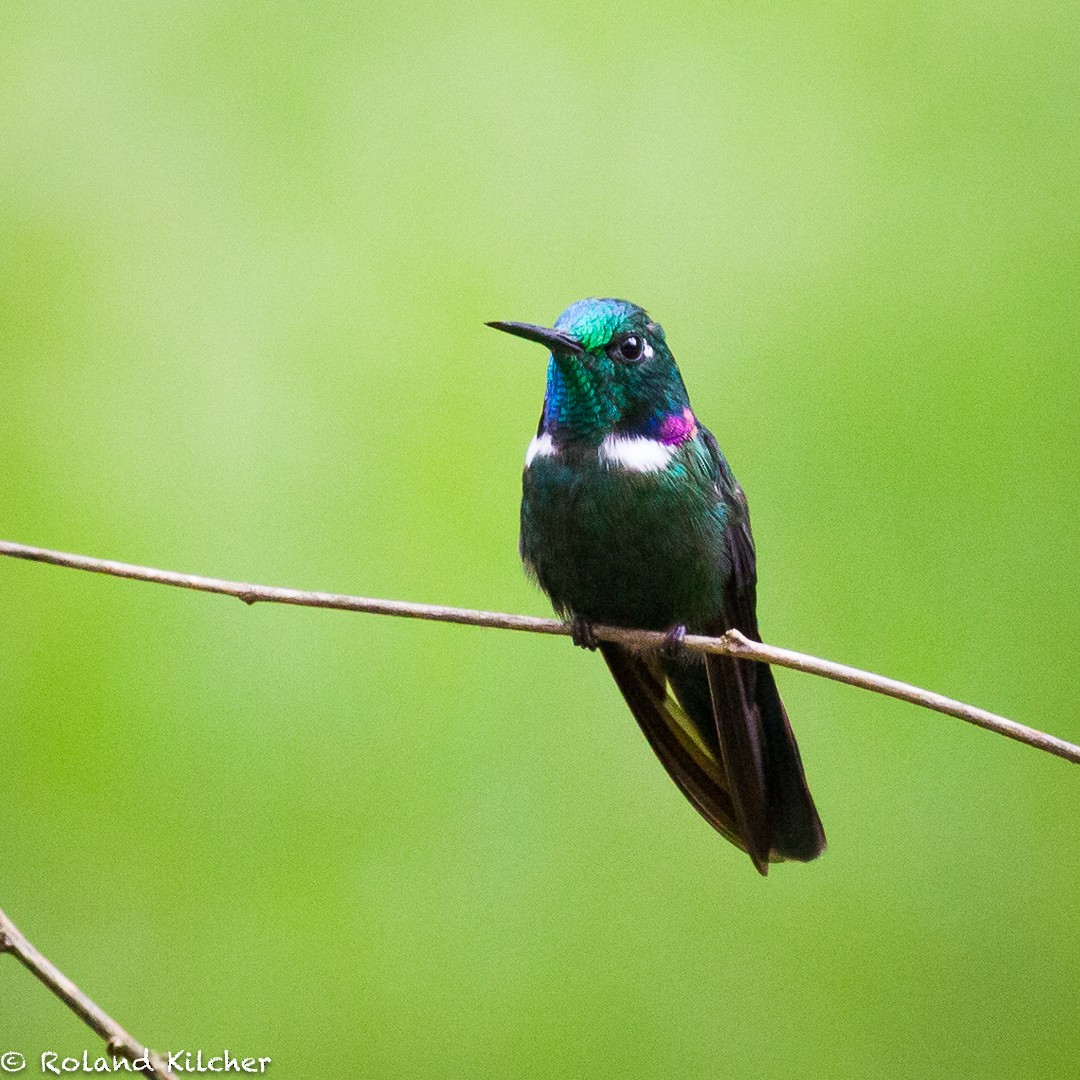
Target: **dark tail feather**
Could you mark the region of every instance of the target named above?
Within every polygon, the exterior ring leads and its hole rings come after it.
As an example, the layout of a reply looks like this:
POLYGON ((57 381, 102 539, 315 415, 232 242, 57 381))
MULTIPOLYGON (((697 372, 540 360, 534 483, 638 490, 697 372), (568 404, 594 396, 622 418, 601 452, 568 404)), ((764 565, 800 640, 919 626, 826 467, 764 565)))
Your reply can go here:
POLYGON ((739 827, 747 851, 761 875, 767 874, 770 852, 773 848, 771 816, 769 810, 769 778, 768 741, 752 668, 748 663, 731 657, 712 654, 705 659, 713 716, 719 742, 719 747, 739 827))
MULTIPOLYGON (((759 872, 766 874, 769 862, 790 859, 806 861, 821 853, 825 845, 824 833, 805 780, 798 750, 769 666, 714 654, 704 660, 668 658, 662 661, 666 679, 682 707, 681 716, 688 717, 720 775, 719 785, 725 794, 737 838, 724 834, 749 854, 759 872)), ((679 781, 670 764, 665 761, 668 771, 679 781)))
POLYGON ((813 859, 825 849, 825 836, 805 779, 798 749, 768 665, 711 654, 704 662, 643 656, 606 641, 599 647, 618 686, 652 748, 679 789, 714 828, 749 855, 760 873, 766 874, 769 861, 813 859))
POLYGON ((805 778, 798 748, 769 665, 711 654, 706 661, 721 750, 731 792, 748 851, 760 872, 766 873, 768 858, 809 861, 825 849, 825 835, 805 778))
POLYGON ((802 861, 812 860, 824 851, 826 844, 825 834, 806 780, 798 747, 775 683, 771 667, 767 664, 753 663, 756 673, 757 700, 765 736, 765 747, 768 805, 772 850, 784 858, 802 861))

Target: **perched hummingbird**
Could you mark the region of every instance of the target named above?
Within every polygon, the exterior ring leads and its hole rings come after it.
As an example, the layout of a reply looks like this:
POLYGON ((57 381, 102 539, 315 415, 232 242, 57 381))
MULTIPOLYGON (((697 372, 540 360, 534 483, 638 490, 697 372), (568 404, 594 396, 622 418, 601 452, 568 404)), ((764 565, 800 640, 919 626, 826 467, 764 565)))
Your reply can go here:
POLYGON ((755 552, 745 498, 712 434, 698 423, 663 331, 641 307, 619 299, 586 299, 569 306, 551 329, 518 322, 490 322, 489 326, 544 345, 550 352, 543 412, 525 458, 520 543, 522 560, 561 615, 572 618, 575 643, 600 650, 641 729, 672 779, 708 823, 747 854, 763 876, 770 861, 814 859, 825 847, 824 833, 806 782, 797 745, 768 665, 721 655, 692 655, 678 644, 686 632, 719 635, 732 627, 757 640, 755 552), (651 654, 593 638, 593 623, 668 632, 668 646, 651 654))

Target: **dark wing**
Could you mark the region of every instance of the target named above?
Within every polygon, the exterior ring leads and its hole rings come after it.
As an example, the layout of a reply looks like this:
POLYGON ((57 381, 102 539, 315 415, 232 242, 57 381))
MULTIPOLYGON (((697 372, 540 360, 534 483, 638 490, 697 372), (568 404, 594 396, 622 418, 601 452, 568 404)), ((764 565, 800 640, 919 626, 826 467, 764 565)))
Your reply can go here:
MULTIPOLYGON (((759 871, 765 874, 769 858, 811 860, 825 848, 824 833, 804 776, 798 748, 769 666, 757 662, 710 654, 705 661, 721 758, 738 826, 747 850, 759 871)), ((718 494, 727 506, 725 535, 730 571, 722 609, 709 632, 719 634, 732 627, 755 640, 760 640, 756 615, 756 559, 745 496, 735 480, 711 433, 702 432, 714 465, 718 494)))
MULTIPOLYGON (((645 736, 674 782, 703 817, 728 840, 748 853, 760 873, 766 874, 769 861, 812 859, 825 848, 824 833, 805 780, 798 749, 768 665, 714 654, 701 659, 643 655, 606 641, 599 646, 615 680, 645 736)), ((733 627, 752 639, 759 639, 756 616, 756 559, 745 498, 710 433, 701 429, 702 443, 717 499, 718 555, 725 570, 726 587, 715 618, 699 630, 718 635, 733 627)))

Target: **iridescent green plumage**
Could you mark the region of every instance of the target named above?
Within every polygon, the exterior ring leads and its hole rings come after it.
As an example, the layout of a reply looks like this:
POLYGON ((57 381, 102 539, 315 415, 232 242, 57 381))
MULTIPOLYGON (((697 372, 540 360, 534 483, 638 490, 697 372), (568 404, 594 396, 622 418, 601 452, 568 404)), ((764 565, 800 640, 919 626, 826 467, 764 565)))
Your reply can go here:
MULTIPOLYGON (((731 626, 756 639, 755 558, 745 497, 711 434, 698 424, 663 332, 640 307, 621 300, 586 300, 569 307, 551 330, 521 323, 492 323, 497 328, 545 344, 551 351, 544 408, 524 471, 520 545, 523 560, 558 610, 581 626, 598 623, 637 628, 719 634, 731 626)), ((728 839, 748 852, 762 874, 771 860, 813 858, 824 849, 824 835, 804 777, 796 744, 768 666, 727 657, 690 658, 674 648, 661 655, 640 656, 605 642, 599 647, 640 726, 670 775, 703 816, 728 839)))

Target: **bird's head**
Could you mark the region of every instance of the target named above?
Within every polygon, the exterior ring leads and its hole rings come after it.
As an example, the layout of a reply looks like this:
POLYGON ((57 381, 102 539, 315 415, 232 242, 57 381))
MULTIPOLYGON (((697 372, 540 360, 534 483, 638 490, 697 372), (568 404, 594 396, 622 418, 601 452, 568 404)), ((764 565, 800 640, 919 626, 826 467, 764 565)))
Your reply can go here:
POLYGON ((525 323, 497 321, 487 325, 544 345, 550 352, 546 397, 540 430, 560 439, 600 442, 610 432, 649 434, 669 416, 681 416, 689 407, 686 390, 660 325, 652 321, 643 309, 627 301, 615 299, 585 299, 568 307, 550 328, 525 323))

